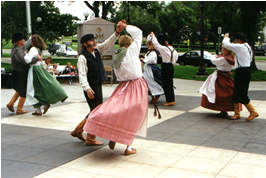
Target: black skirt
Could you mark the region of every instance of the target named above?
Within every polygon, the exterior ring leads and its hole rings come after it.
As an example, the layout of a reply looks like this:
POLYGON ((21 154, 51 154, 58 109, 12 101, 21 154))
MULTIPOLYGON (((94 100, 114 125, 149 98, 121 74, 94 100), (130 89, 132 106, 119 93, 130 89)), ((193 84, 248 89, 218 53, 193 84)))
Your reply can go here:
POLYGON ((18 92, 20 97, 26 97, 27 86, 28 70, 26 71, 13 71, 12 74, 13 83, 13 87, 16 92, 18 92))

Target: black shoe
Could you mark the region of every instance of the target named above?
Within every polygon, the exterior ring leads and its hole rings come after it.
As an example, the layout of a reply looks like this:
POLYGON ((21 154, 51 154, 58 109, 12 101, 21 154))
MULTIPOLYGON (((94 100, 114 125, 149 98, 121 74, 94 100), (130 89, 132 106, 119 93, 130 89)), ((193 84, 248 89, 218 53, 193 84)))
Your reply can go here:
POLYGON ((226 111, 222 111, 218 114, 216 115, 219 117, 224 118, 228 117, 228 113, 226 111))

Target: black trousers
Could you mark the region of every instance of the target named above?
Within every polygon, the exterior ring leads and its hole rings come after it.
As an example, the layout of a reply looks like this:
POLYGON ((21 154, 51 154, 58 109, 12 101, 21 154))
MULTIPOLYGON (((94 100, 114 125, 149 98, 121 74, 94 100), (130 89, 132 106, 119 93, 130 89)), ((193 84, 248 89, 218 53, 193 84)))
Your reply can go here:
POLYGON ((250 67, 244 67, 236 69, 235 74, 234 85, 233 98, 233 102, 236 103, 248 104, 250 101, 248 94, 249 85, 251 78, 251 71, 250 67))
POLYGON ((28 71, 17 71, 13 70, 12 74, 13 84, 13 88, 14 88, 16 92, 18 92, 20 97, 26 97, 27 85, 28 71))
POLYGON ((100 83, 98 84, 90 85, 91 89, 93 90, 95 94, 94 95, 94 99, 90 99, 85 91, 84 92, 85 97, 88 104, 90 108, 90 112, 91 111, 99 105, 103 103, 102 87, 102 84, 100 83))
POLYGON ((175 97, 173 85, 173 82, 174 68, 172 63, 162 63, 161 66, 162 83, 162 87, 164 91, 167 103, 168 102, 173 102, 175 101, 175 97))

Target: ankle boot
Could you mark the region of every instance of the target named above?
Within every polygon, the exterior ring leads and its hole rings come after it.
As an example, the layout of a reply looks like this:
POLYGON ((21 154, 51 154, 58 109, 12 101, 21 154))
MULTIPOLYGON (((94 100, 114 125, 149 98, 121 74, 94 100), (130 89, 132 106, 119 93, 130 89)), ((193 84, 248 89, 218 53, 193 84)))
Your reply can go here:
POLYGON ((82 134, 83 132, 83 128, 86 122, 87 118, 87 117, 83 119, 78 125, 71 133, 72 136, 75 137, 76 137, 82 141, 85 141, 85 139, 84 139, 82 134))
POLYGON ((91 146, 99 146, 105 144, 103 142, 99 141, 96 140, 96 136, 91 134, 87 133, 87 137, 85 141, 86 145, 91 146))
POLYGON ((7 105, 7 108, 10 110, 8 111, 15 112, 14 108, 14 104, 17 100, 19 96, 18 92, 16 92, 13 96, 10 101, 7 105))
POLYGON ((232 115, 231 120, 236 120, 240 119, 240 109, 239 105, 240 107, 239 103, 234 103, 234 112, 235 112, 233 116, 232 115))
POLYGON ((250 102, 247 104, 245 104, 245 106, 250 113, 250 114, 246 119, 246 121, 250 121, 254 119, 260 115, 256 112, 256 111, 252 104, 250 102))
POLYGON ((17 110, 16 113, 17 115, 22 114, 24 114, 28 112, 24 110, 23 111, 24 102, 25 104, 26 98, 24 97, 20 97, 17 110))

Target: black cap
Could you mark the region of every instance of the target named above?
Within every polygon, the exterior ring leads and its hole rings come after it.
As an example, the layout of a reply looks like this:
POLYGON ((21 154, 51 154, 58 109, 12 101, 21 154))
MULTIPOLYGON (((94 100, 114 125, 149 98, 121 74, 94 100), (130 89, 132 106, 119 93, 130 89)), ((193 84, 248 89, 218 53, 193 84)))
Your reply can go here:
POLYGON ((15 33, 12 38, 12 42, 13 44, 23 39, 27 39, 26 38, 22 33, 15 33))
POLYGON ((93 34, 89 33, 90 34, 87 34, 83 36, 82 37, 80 41, 80 43, 82 43, 86 42, 90 40, 94 40, 95 38, 93 34))

